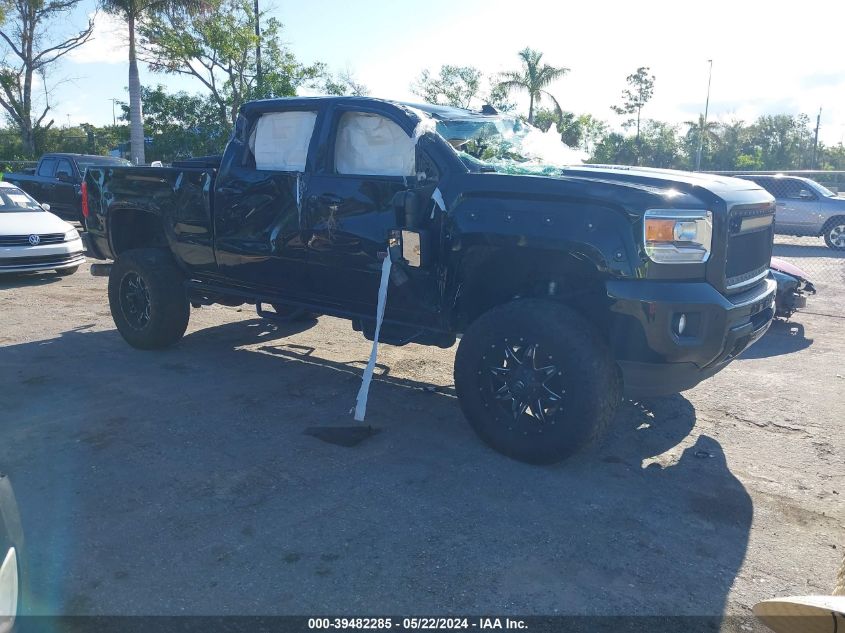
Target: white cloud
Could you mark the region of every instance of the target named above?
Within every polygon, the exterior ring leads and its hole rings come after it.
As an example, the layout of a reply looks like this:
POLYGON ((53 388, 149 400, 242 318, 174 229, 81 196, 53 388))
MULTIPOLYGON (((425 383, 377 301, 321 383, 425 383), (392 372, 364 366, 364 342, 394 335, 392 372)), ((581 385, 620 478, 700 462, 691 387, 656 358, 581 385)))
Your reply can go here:
MULTIPOLYGON (((103 63, 110 64, 128 64, 127 24, 122 20, 111 14, 100 12, 96 14, 93 35, 86 43, 69 53, 68 57, 71 61, 81 64, 103 63)), ((94 17, 93 12, 89 17, 94 17)))

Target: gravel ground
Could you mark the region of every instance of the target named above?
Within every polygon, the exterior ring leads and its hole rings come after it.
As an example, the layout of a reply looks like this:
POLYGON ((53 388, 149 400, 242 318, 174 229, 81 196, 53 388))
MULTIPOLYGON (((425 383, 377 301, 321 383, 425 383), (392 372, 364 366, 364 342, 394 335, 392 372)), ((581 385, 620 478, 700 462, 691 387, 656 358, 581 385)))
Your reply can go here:
POLYGON ((749 614, 753 603, 771 596, 830 592, 845 543, 845 417, 843 413, 845 310, 834 278, 791 323, 776 323, 765 338, 719 375, 683 395, 623 405, 606 440, 583 455, 551 467, 533 467, 506 459, 486 448, 463 421, 452 387, 453 350, 382 346, 367 421, 381 432, 350 449, 304 434, 309 426, 347 425, 370 345, 344 321, 330 318, 294 326, 276 326, 257 319, 249 309, 211 307, 193 311, 188 333, 176 348, 145 353, 126 346, 114 328, 107 304, 105 279, 90 277, 86 266, 69 278, 43 274, 0 280, 0 467, 14 487, 25 532, 31 612, 49 614, 469 614, 749 614))

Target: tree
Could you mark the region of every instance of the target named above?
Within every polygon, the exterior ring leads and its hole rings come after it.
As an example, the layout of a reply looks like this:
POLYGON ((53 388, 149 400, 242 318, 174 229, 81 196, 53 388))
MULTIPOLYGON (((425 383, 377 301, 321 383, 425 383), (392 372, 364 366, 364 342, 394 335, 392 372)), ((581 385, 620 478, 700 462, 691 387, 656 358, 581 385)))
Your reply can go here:
POLYGON ((464 66, 442 65, 437 76, 433 76, 428 69, 423 70, 417 80, 411 84, 411 91, 422 98, 425 102, 434 104, 447 105, 460 108, 469 108, 472 102, 478 95, 480 90, 482 75, 481 71, 471 66, 464 66))
POLYGON ((130 113, 130 146, 131 160, 137 164, 145 164, 145 157, 141 89, 137 61, 137 31, 142 20, 159 12, 179 6, 197 8, 200 0, 100 0, 104 10, 117 16, 126 21, 128 29, 129 59, 128 83, 129 89, 130 113))
POLYGON ((563 67, 555 67, 545 64, 541 64, 543 54, 530 48, 526 48, 518 53, 522 63, 522 68, 518 71, 511 71, 502 74, 498 85, 508 92, 512 90, 525 90, 529 96, 529 107, 528 122, 533 125, 535 104, 540 104, 543 95, 548 96, 551 100, 557 112, 563 112, 556 98, 545 89, 554 81, 564 76, 570 69, 563 67))
MULTIPOLYGON (((640 138, 640 125, 642 109, 653 95, 655 76, 649 73, 650 67, 640 67, 625 79, 629 86, 622 93, 622 106, 610 106, 613 111, 621 115, 630 115, 636 112, 636 141, 639 146, 640 138)), ((634 124, 634 120, 630 119, 622 125, 629 127, 634 124)))
POLYGON ((58 23, 77 7, 82 0, 12 0, 5 8, 5 19, 0 30, 0 43, 5 55, 0 63, 0 104, 20 134, 23 152, 29 156, 35 156, 37 136, 52 125, 52 120, 44 123, 51 108, 49 101, 48 72, 49 68, 67 54, 85 43, 92 35, 94 23, 93 18, 89 18, 87 26, 65 37, 55 35, 61 30, 58 23), (44 100, 33 99, 33 93, 36 79, 40 82, 44 100))
POLYGON ((356 79, 351 70, 347 70, 340 72, 335 76, 327 73, 323 79, 323 83, 319 87, 327 94, 341 96, 367 96, 369 93, 369 88, 364 84, 356 79))
POLYGON ((258 15, 263 27, 259 36, 254 32, 255 16, 252 2, 248 0, 224 0, 214 11, 197 12, 177 8, 153 16, 142 24, 142 56, 154 72, 186 75, 196 78, 208 89, 217 107, 217 116, 221 123, 233 124, 242 103, 251 99, 295 95, 298 87, 326 75, 324 64, 302 65, 281 41, 282 24, 274 18, 268 18, 263 12, 258 15), (261 87, 257 86, 256 42, 260 42, 262 74, 261 87))
POLYGON ((791 115, 766 115, 758 118, 748 131, 750 147, 760 149, 764 169, 768 170, 791 169, 799 169, 807 167, 811 161, 812 141, 813 133, 811 129, 809 117, 803 114, 795 116, 791 115))
MULTIPOLYGON (((167 162, 188 157, 222 153, 229 136, 230 130, 228 124, 222 126, 217 116, 217 105, 208 94, 192 95, 182 91, 174 93, 167 93, 161 85, 153 89, 141 87, 141 95, 145 110, 144 117, 145 135, 152 138, 149 153, 150 160, 162 160, 167 162)), ((120 103, 123 113, 120 119, 128 121, 132 113, 129 105, 120 103)))
MULTIPOLYGON (((719 123, 715 121, 705 121, 704 114, 699 114, 698 121, 685 121, 684 125, 688 126, 687 138, 690 144, 694 144, 696 148, 701 147, 704 154, 709 154, 712 147, 718 147, 721 142, 719 131, 721 127, 719 123)), ((694 168, 698 170, 700 166, 697 161, 694 168)))
POLYGON ((571 112, 565 111, 561 113, 545 108, 539 108, 535 114, 535 126, 546 132, 554 125, 561 136, 562 142, 571 147, 580 149, 589 154, 593 151, 596 144, 607 135, 607 124, 588 114, 577 115, 571 112))

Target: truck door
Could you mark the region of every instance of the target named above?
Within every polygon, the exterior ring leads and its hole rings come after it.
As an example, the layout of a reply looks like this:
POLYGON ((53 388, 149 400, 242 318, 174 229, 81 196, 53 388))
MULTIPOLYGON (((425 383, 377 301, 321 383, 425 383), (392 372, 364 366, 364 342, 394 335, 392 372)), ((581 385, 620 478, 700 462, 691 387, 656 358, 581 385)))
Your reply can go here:
POLYGON ((57 212, 72 213, 77 213, 77 193, 76 195, 77 180, 74 174, 74 170, 70 160, 64 158, 60 158, 57 163, 55 170, 55 182, 44 185, 47 187, 46 200, 57 212))
MULTIPOLYGON (((375 313, 383 259, 387 250, 389 234, 401 227, 400 213, 395 206, 396 194, 403 192, 421 193, 419 205, 430 207, 433 175, 429 173, 425 182, 418 180, 417 149, 414 140, 394 121, 382 114, 340 107, 332 113, 323 162, 308 181, 306 203, 308 263, 315 286, 325 303, 363 314, 375 313)), ((433 268, 409 267, 397 263, 407 281, 399 287, 392 286, 388 293, 387 317, 426 325, 433 322, 435 310, 435 272, 433 268)))
POLYGON ((318 115, 317 110, 290 110, 260 114, 252 124, 238 151, 225 160, 217 177, 214 199, 215 255, 220 275, 248 287, 275 292, 292 299, 308 300, 312 292, 305 263, 306 254, 301 232, 301 193, 303 189, 309 148, 318 115))
POLYGON ((816 225, 819 203, 818 198, 811 188, 802 181, 794 178, 773 178, 772 181, 776 199, 776 228, 787 232, 799 234, 815 234, 816 225))
POLYGON ((30 182, 27 192, 35 198, 40 203, 50 203, 48 199, 50 194, 46 187, 54 177, 57 161, 55 157, 45 157, 39 162, 36 174, 39 178, 30 182))

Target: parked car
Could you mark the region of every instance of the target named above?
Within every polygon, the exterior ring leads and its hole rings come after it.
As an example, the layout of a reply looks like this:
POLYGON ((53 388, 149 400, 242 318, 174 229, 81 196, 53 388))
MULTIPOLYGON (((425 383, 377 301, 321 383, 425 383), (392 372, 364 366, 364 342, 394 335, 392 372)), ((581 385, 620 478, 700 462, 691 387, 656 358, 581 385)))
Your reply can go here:
POLYGON ((546 135, 514 118, 445 107, 396 103, 371 98, 339 97, 273 99, 244 104, 223 156, 161 167, 88 168, 83 189, 83 210, 91 254, 115 261, 94 270, 109 275, 108 297, 115 324, 128 344, 146 350, 175 344, 186 331, 191 305, 253 303, 261 316, 274 317, 267 304, 350 319, 354 328, 373 340, 383 280, 388 280, 381 341, 450 346, 462 335, 455 362, 455 386, 464 414, 482 439, 506 455, 533 463, 558 461, 588 443, 608 425, 624 391, 634 397, 682 392, 717 372, 766 332, 772 319, 776 283, 769 276, 775 200, 755 183, 727 177, 631 167, 585 166, 564 168, 544 162, 546 135))
POLYGON ((49 204, 41 205, 25 192, 8 182, 0 181, 0 273, 15 273, 52 270, 61 275, 72 275, 85 260, 84 247, 77 229, 49 211, 49 204))
POLYGON ((38 202, 49 204, 53 212, 68 219, 81 221, 81 183, 85 169, 93 165, 104 166, 126 166, 132 164, 127 160, 115 157, 65 153, 50 153, 41 157, 33 173, 3 173, 3 180, 15 184, 35 198, 38 202))
POLYGON ((789 235, 823 237, 827 247, 837 250, 845 250, 845 197, 839 196, 813 180, 797 176, 746 174, 737 177, 755 182, 774 196, 776 200, 775 233, 789 235))
POLYGON ((775 317, 789 319, 798 309, 806 307, 806 295, 816 294, 816 290, 807 273, 797 266, 777 257, 773 257, 770 264, 772 275, 777 284, 775 317))

